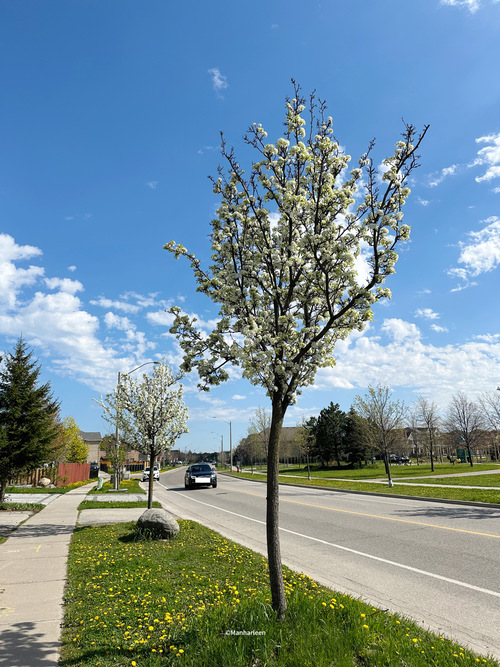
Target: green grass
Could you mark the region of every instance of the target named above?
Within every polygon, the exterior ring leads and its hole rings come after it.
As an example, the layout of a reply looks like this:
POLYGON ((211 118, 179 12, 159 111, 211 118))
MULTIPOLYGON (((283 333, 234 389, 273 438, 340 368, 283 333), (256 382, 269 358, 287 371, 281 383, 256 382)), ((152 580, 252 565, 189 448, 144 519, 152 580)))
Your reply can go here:
POLYGON ((68 485, 55 488, 35 487, 16 487, 14 486, 6 488, 6 493, 42 494, 62 494, 85 485, 95 482, 95 479, 89 479, 82 481, 73 483, 68 485))
POLYGON ((293 667, 313 664, 317 667, 377 666, 442 667, 467 664, 499 665, 494 660, 479 658, 459 645, 426 631, 398 615, 390 614, 323 587, 304 575, 284 569, 285 584, 288 608, 285 621, 277 621, 271 607, 267 566, 263 557, 194 522, 180 521, 181 532, 176 539, 169 541, 135 540, 134 523, 78 529, 73 535, 68 565, 68 580, 60 667, 86 666, 161 667, 169 665, 251 667, 293 667))
POLYGON ((45 504, 33 503, 18 503, 2 502, 0 505, 0 511, 6 510, 7 511, 39 511, 45 508, 45 504))
MULTIPOLYGON (((432 475, 454 475, 461 473, 494 470, 500 470, 500 465, 492 464, 477 464, 472 468, 467 464, 443 464, 435 463, 433 473, 430 464, 425 464, 405 466, 391 465, 391 474, 394 478, 399 477, 414 477, 432 475)), ((386 477, 385 467, 380 461, 375 464, 360 468, 334 467, 323 468, 316 465, 310 467, 311 475, 315 477, 359 480, 364 479, 378 479, 386 477)), ((286 467, 280 466, 280 474, 296 475, 307 477, 307 467, 303 466, 297 467, 286 467)))
MULTIPOLYGON (((139 479, 131 479, 129 480, 122 480, 120 483, 120 490, 125 491, 129 493, 146 494, 146 491, 139 486, 139 479)), ((95 487, 88 493, 92 494, 104 494, 109 492, 113 493, 113 486, 109 481, 104 483, 101 489, 97 491, 97 487, 95 487)))
MULTIPOLYGON (((133 508, 147 508, 149 502, 145 501, 101 501, 85 500, 78 506, 78 510, 94 509, 133 508)), ((153 501, 152 506, 155 508, 162 508, 162 504, 157 501, 153 501)))
MULTIPOLYGON (((295 477, 291 478, 281 474, 279 480, 280 484, 290 484, 334 489, 338 490, 366 492, 379 494, 400 495, 462 501, 492 503, 500 503, 500 491, 481 489, 426 487, 422 485, 398 484, 391 488, 387 484, 350 481, 345 482, 325 479, 313 479, 309 482, 306 478, 295 477)), ((249 473, 232 473, 235 477, 265 481, 265 475, 253 475, 249 473)))
MULTIPOLYGON (((482 486, 498 487, 500 491, 500 474, 497 474, 462 477, 450 477, 434 479, 423 479, 420 481, 412 480, 411 484, 435 484, 484 487, 482 486)), ((396 478, 393 479, 397 482, 396 478)))

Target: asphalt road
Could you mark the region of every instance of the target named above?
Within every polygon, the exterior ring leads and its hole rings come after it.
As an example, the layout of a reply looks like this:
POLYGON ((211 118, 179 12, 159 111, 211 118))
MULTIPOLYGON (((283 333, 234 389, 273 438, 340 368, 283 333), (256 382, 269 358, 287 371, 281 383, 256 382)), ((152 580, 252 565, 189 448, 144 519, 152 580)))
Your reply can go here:
MULTIPOLYGON (((491 654, 500 660, 500 508, 488 508, 361 495, 285 486, 280 486, 280 524, 282 559, 285 564, 312 577, 332 589, 352 595, 379 607, 404 614, 425 627, 454 639, 483 654, 491 654)), ((265 520, 266 484, 220 475, 218 488, 204 487, 185 491, 183 482, 184 468, 161 474, 160 483, 155 483, 155 498, 179 517, 193 519, 266 556, 265 520)))

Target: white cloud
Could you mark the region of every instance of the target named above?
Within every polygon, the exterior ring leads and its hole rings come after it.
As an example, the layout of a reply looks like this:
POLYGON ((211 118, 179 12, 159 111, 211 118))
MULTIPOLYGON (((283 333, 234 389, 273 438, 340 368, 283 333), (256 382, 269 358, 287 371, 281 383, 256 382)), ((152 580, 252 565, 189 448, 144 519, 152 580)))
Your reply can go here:
POLYGON ((429 308, 422 308, 424 309, 419 309, 415 312, 416 317, 420 317, 428 319, 438 319, 440 315, 436 313, 429 308))
POLYGON ((476 143, 485 143, 487 145, 479 150, 477 164, 486 165, 487 169, 482 176, 476 178, 476 182, 489 181, 500 176, 500 133, 480 137, 476 139, 476 143))
POLYGON ((163 310, 162 311, 152 312, 147 313, 146 318, 151 324, 158 325, 166 326, 171 327, 176 317, 167 311, 163 310))
POLYGON ((222 75, 218 68, 213 68, 208 70, 208 73, 212 75, 212 85, 217 94, 220 95, 221 91, 229 87, 226 76, 222 75))
POLYGON ((495 343, 499 341, 500 339, 500 334, 486 334, 482 335, 476 335, 473 339, 483 341, 489 343, 495 343))
POLYGON ((158 181, 150 181, 145 184, 151 189, 156 189, 158 184, 158 181))
POLYGON ((72 266, 67 267, 68 271, 73 272, 78 268, 74 265, 70 265, 72 266))
POLYGON ((429 200, 425 200, 420 197, 417 197, 417 200, 419 204, 425 207, 427 207, 430 203, 430 201, 429 200))
POLYGON ((460 166, 454 164, 449 167, 443 168, 440 172, 432 174, 429 178, 428 186, 435 187, 440 184, 443 180, 449 176, 454 175, 459 167, 460 166))
POLYGON ((409 323, 397 318, 393 318, 391 319, 386 319, 381 327, 384 332, 393 338, 395 342, 399 343, 410 340, 418 340, 420 337, 420 332, 417 326, 411 323, 409 323))
MULTIPOLYGON (((451 6, 455 6, 464 7, 470 11, 470 13, 474 13, 482 6, 480 0, 441 0, 441 4, 451 6)), ((499 2, 499 0, 493 0, 493 4, 499 2)))
POLYGON ((67 278, 62 279, 60 278, 46 278, 45 283, 49 289, 62 291, 70 294, 74 294, 80 291, 84 290, 82 283, 76 280, 72 280, 67 278))
POLYGON ((433 323, 430 327, 432 330, 438 333, 444 333, 448 332, 448 328, 434 324, 433 323))
POLYGON ((247 397, 243 395, 235 394, 232 396, 232 400, 245 400, 247 397))
POLYGON ((479 0, 441 0, 441 4, 452 6, 463 6, 469 9, 470 12, 473 13, 478 10, 480 5, 479 0))
POLYGON ((32 286, 44 275, 44 269, 39 266, 30 266, 26 269, 18 268, 14 262, 18 261, 27 260, 42 255, 41 250, 33 246, 26 245, 24 246, 17 245, 13 237, 6 234, 0 234, 0 303, 10 309, 15 308, 18 294, 23 287, 32 286))
POLYGON ((119 316, 111 312, 107 312, 104 318, 105 323, 108 329, 116 329, 125 331, 130 330, 135 330, 135 326, 127 317, 123 317, 119 316))
POLYGON ((127 292, 120 296, 120 298, 126 301, 134 300, 139 308, 143 308, 156 307, 160 306, 165 308, 170 306, 170 302, 162 300, 158 300, 158 293, 156 292, 145 295, 139 294, 135 292, 127 292))
POLYGON ((112 308, 118 310, 125 312, 131 313, 135 313, 139 312, 140 308, 139 306, 122 301, 114 300, 109 299, 101 296, 99 299, 90 301, 91 305, 99 306, 108 309, 112 308))
POLYGON ((416 396, 422 394, 430 397, 444 407, 453 393, 460 389, 471 396, 498 386, 498 369, 500 362, 500 340, 494 338, 490 341, 475 341, 439 347, 425 344, 412 333, 414 325, 400 321, 385 321, 384 328, 403 335, 396 335, 392 341, 384 345, 374 336, 364 335, 347 348, 342 349, 337 345, 334 352, 336 366, 320 369, 317 374, 315 388, 325 390, 337 387, 362 388, 379 383, 388 385, 394 388, 411 388, 416 396))
POLYGON ((460 279, 463 284, 458 286, 454 291, 458 291, 472 285, 471 278, 476 277, 481 274, 495 269, 500 263, 500 218, 493 216, 483 221, 486 225, 481 231, 473 231, 468 234, 468 240, 460 243, 461 252, 458 261, 463 267, 454 267, 447 272, 449 276, 460 279))

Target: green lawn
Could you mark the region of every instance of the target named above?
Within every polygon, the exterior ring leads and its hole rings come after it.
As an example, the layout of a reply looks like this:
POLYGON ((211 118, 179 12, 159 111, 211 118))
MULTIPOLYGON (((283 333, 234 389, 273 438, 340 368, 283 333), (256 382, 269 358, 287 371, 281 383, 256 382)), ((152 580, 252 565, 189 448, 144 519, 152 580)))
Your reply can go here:
MULTIPOLYGON (((327 479, 312 479, 308 482, 307 477, 292 477, 285 475, 280 475, 279 480, 280 484, 291 484, 348 491, 352 491, 421 497, 491 503, 500 503, 500 491, 482 489, 450 488, 441 488, 437 487, 431 488, 423 486, 424 479, 421 484, 398 484, 391 488, 386 484, 355 481, 339 481, 327 479)), ((249 473, 233 473, 232 476, 263 481, 266 479, 265 475, 253 475, 249 473)))
POLYGON ((181 534, 172 541, 137 541, 133 523, 81 528, 74 533, 70 549, 60 667, 86 666, 161 667, 169 665, 251 667, 294 667, 313 664, 317 667, 379 666, 442 667, 468 664, 499 665, 494 660, 478 657, 458 645, 425 630, 396 614, 390 614, 323 587, 304 575, 284 569, 288 609, 285 621, 277 621, 270 605, 267 564, 263 557, 194 522, 180 521, 181 534))
MULTIPOLYGON (((391 465, 391 474, 394 478, 399 477, 414 477, 432 475, 455 475, 459 473, 495 470, 500 470, 500 465, 488 463, 476 464, 471 468, 468 464, 444 464, 435 463, 433 473, 430 464, 396 465, 391 465)), ((364 479, 378 479, 386 477, 385 467, 380 461, 375 464, 359 468, 335 467, 323 468, 319 466, 311 466, 311 476, 324 478, 357 480, 364 479)), ((298 475, 307 477, 307 467, 303 466, 288 467, 280 466, 280 474, 298 475)))
POLYGON ((39 511, 45 508, 45 504, 33 503, 16 503, 4 502, 0 504, 0 511, 39 511))
POLYGON ((438 484, 449 485, 472 486, 478 486, 482 487, 486 486, 493 487, 498 487, 500 490, 500 475, 498 472, 497 474, 468 476, 462 477, 451 477, 432 479, 423 479, 420 481, 412 480, 411 484, 438 484))
MULTIPOLYGON (((120 491, 124 491, 130 493, 142 494, 146 494, 146 491, 139 486, 140 479, 131 479, 129 480, 122 480, 120 483, 120 491)), ((89 493, 93 495, 96 494, 117 493, 113 491, 113 485, 109 481, 104 483, 101 489, 97 491, 97 487, 94 487, 89 493)))
MULTIPOLYGON (((103 501, 85 500, 78 506, 78 510, 95 509, 133 508, 147 508, 148 504, 147 500, 143 501, 103 501)), ((158 501, 153 501, 152 505, 154 509, 163 507, 158 501)))
POLYGON ((16 486, 6 488, 6 493, 40 494, 61 494, 66 493, 76 488, 95 482, 95 479, 88 479, 83 481, 73 483, 68 485, 55 488, 35 487, 14 487, 16 486))

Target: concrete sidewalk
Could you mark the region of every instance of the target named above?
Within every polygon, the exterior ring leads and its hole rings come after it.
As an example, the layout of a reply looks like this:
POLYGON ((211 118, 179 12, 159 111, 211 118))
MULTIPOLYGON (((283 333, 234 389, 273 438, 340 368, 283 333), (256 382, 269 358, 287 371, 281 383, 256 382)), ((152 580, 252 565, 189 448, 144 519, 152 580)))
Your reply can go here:
POLYGON ((40 512, 32 516, 12 533, 6 542, 0 545, 0 667, 53 667, 58 664, 63 606, 63 595, 66 582, 69 543, 76 524, 78 507, 95 483, 93 483, 57 496, 40 512))

